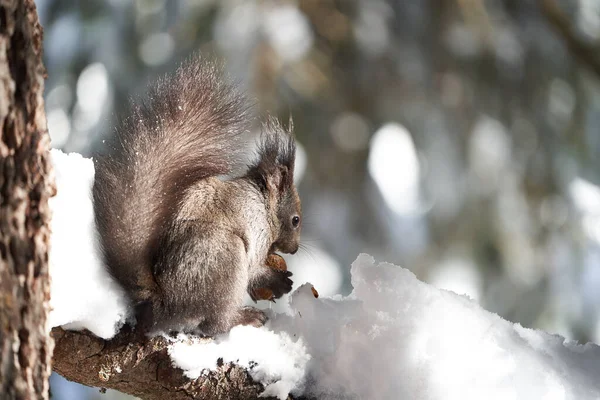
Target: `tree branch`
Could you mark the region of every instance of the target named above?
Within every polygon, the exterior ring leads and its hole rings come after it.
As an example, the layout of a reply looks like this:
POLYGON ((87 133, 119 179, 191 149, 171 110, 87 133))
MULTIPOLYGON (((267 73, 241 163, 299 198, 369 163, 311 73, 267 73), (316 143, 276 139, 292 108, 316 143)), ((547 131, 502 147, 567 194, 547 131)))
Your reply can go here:
POLYGON ((53 364, 53 370, 68 379, 85 385, 113 389, 148 400, 169 399, 173 400, 184 399, 256 399, 264 389, 263 385, 253 381, 247 370, 232 364, 222 364, 216 370, 194 380, 185 377, 182 370, 173 366, 167 351, 169 343, 162 337, 147 338, 136 334, 126 325, 110 342, 99 338, 87 331, 66 331, 60 328, 55 328, 51 331, 55 341, 53 364))

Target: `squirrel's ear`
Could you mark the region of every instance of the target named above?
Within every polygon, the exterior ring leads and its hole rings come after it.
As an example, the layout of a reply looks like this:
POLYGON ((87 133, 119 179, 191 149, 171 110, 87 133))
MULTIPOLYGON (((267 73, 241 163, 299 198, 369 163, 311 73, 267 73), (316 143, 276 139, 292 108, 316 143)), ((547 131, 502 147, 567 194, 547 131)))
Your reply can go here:
POLYGON ((277 165, 274 171, 268 172, 263 176, 268 190, 273 193, 276 192, 282 192, 285 190, 289 177, 290 172, 287 166, 281 165, 277 165))

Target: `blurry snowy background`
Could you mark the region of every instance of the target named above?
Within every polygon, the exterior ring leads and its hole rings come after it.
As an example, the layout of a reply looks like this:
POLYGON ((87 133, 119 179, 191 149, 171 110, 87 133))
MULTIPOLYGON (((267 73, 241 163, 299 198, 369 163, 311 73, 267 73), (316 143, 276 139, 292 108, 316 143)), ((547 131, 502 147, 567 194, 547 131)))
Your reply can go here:
MULTIPOLYGON (((309 0, 287 1, 249 0, 36 0, 45 31, 46 103, 49 128, 54 147, 90 156, 98 143, 112 133, 115 118, 126 110, 129 96, 142 95, 149 80, 171 70, 194 51, 218 55, 258 102, 260 108, 286 120, 291 112, 302 151, 299 160, 305 169, 299 186, 305 214, 303 233, 307 250, 289 260, 297 280, 311 280, 322 295, 350 292, 349 267, 360 251, 411 269, 421 280, 471 296, 487 309, 526 327, 539 328, 576 340, 600 342, 600 24, 600 0, 410 0, 309 0)), ((54 399, 107 398, 95 389, 84 391, 54 375, 52 383, 54 399)))

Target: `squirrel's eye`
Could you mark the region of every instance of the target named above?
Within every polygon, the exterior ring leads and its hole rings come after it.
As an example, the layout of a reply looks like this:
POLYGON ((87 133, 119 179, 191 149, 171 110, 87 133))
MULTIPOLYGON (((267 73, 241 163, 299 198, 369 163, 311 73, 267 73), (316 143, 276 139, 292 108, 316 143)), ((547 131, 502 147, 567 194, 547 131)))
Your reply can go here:
POLYGON ((300 222, 300 220, 299 216, 293 216, 292 219, 292 224, 294 228, 297 228, 300 222))

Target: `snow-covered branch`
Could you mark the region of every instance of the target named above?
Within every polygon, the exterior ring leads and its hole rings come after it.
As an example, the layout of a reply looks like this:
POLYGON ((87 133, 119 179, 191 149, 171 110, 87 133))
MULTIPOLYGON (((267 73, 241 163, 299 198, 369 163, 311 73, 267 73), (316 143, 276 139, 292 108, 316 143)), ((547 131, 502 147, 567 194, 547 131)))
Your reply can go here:
POLYGON ((255 382, 244 368, 228 363, 221 363, 215 368, 196 379, 187 378, 181 369, 172 367, 168 352, 169 343, 164 337, 146 338, 137 336, 126 326, 112 340, 104 340, 87 331, 66 331, 60 328, 53 328, 52 333, 56 343, 53 360, 53 369, 66 378, 85 385, 113 389, 148 400, 169 398, 173 400, 206 399, 224 398, 249 399, 258 397, 265 387, 255 382))

